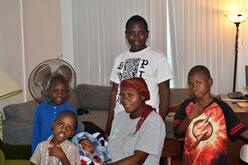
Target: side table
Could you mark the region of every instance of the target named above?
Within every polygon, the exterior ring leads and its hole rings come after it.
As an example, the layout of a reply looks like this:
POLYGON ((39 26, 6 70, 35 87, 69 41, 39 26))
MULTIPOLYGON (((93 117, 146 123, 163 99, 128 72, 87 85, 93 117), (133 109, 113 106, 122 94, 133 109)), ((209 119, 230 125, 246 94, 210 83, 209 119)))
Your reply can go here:
MULTIPOLYGON (((241 146, 248 143, 248 141, 245 140, 241 138, 236 139, 238 140, 232 141, 229 137, 228 144, 228 163, 229 165, 240 164, 242 163, 239 157, 240 153, 241 146)), ((220 97, 220 99, 227 103, 233 110, 237 115, 238 118, 242 121, 244 125, 248 128, 248 110, 246 110, 240 109, 237 103, 240 100, 230 99, 228 98, 227 94, 221 94, 220 97)))

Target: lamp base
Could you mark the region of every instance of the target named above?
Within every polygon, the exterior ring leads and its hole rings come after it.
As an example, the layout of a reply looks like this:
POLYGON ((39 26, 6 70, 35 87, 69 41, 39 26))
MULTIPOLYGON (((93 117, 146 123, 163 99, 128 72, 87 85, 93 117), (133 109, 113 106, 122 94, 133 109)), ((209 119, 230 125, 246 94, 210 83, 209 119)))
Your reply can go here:
POLYGON ((228 93, 228 97, 232 99, 245 99, 243 93, 239 91, 235 92, 228 93))

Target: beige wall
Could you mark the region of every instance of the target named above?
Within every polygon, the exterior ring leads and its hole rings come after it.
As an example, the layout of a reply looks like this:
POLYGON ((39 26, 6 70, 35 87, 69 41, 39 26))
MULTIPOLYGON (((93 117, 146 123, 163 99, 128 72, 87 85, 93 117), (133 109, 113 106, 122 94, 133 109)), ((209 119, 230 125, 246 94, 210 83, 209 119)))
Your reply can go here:
MULTIPOLYGON (((24 42, 25 54, 25 58, 26 80, 34 67, 41 62, 48 59, 53 59, 59 57, 61 54, 61 44, 60 21, 60 10, 59 0, 23 0, 23 12, 24 42)), ((29 95, 27 99, 30 99, 29 95)))
MULTIPOLYGON (((0 55, 0 67, 6 71, 20 86, 23 86, 23 70, 22 65, 23 67, 22 60, 22 40, 20 12, 21 12, 20 3, 22 1, 16 0, 11 1, 7 0, 0 0, 0 55)), ((22 93, 18 95, 4 100, 0 100, 0 110, 1 112, 2 107, 7 104, 16 102, 20 102, 24 100, 24 96, 22 93)), ((1 91, 1 86, 0 89, 1 91)))
POLYGON ((0 0, 0 67, 6 70, 17 83, 22 86, 23 93, 13 97, 4 100, 0 100, 0 111, 6 104, 21 102, 32 99, 29 93, 27 84, 29 75, 34 67, 42 61, 60 56, 61 52, 61 47, 60 12, 60 1, 58 0, 0 0))

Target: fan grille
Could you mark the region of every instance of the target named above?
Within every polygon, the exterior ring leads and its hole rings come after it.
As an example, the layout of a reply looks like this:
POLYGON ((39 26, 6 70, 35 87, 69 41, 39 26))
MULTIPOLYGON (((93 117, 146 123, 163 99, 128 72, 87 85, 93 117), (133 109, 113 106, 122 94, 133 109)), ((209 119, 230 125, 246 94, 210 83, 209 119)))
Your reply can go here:
POLYGON ((45 98, 48 96, 47 91, 48 86, 51 78, 56 75, 63 75, 67 81, 70 89, 70 91, 75 87, 76 83, 76 75, 75 71, 72 66, 68 63, 62 60, 56 59, 51 59, 43 62, 39 64, 34 68, 29 77, 28 85, 30 93, 35 100, 39 102, 40 102, 45 98))

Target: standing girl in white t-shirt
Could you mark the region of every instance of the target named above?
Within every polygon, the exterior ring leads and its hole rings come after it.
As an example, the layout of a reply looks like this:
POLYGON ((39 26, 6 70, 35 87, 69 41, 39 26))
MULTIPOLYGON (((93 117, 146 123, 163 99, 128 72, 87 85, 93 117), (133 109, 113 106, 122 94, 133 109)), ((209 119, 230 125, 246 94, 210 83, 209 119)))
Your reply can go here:
POLYGON ((110 105, 106 127, 105 132, 106 136, 110 134, 112 120, 117 113, 124 110, 123 106, 120 104, 120 100, 119 93, 120 92, 119 85, 122 80, 128 79, 134 77, 142 77, 146 82, 148 86, 149 90, 151 94, 151 99, 145 103, 149 104, 158 111, 163 120, 164 119, 168 111, 170 91, 169 86, 169 81, 173 76, 165 55, 164 53, 158 50, 155 50, 148 46, 146 44, 148 37, 149 32, 147 23, 145 19, 140 16, 137 15, 130 17, 126 24, 126 30, 125 32, 126 38, 130 46, 130 49, 122 53, 116 57, 110 78, 112 82, 112 89, 110 99, 110 105))

